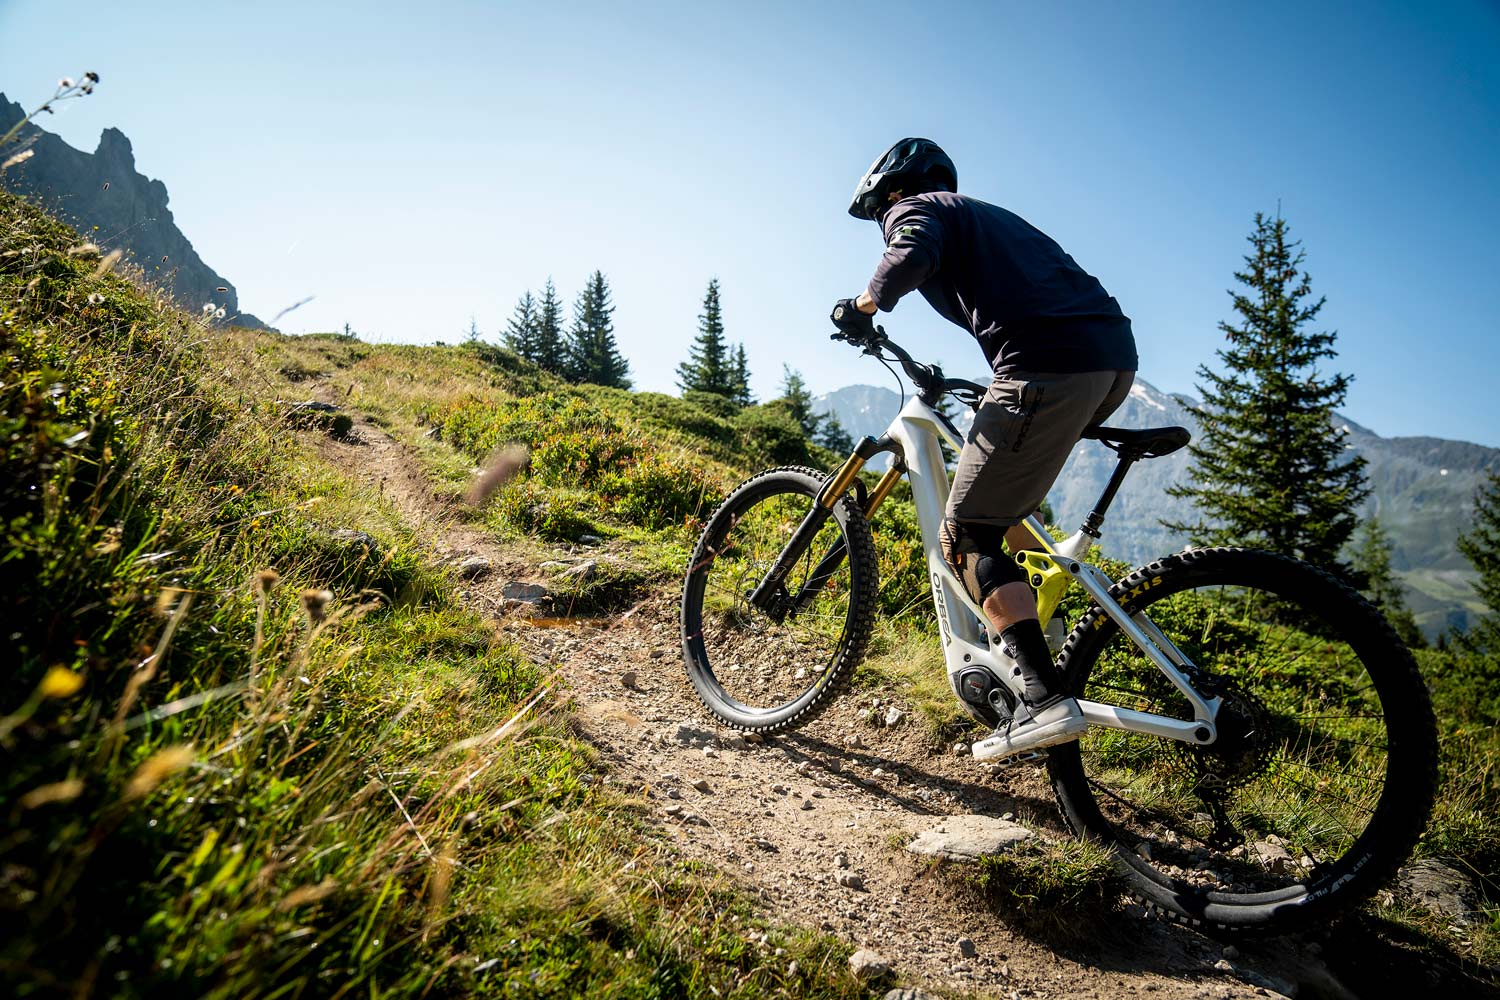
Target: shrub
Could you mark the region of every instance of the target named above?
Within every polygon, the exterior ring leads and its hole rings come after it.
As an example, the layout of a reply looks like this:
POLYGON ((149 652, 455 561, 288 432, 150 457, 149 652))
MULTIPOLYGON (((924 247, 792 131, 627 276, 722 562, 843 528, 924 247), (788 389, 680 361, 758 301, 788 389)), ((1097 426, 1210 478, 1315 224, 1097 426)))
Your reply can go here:
POLYGON ((634 524, 653 530, 682 526, 691 516, 707 514, 722 500, 722 490, 711 481, 700 466, 684 460, 655 454, 631 463, 624 471, 607 475, 601 480, 600 490, 613 513, 634 524))
POLYGON ((535 480, 525 480, 512 484, 501 493, 497 505, 497 511, 506 524, 514 530, 552 541, 575 541, 585 534, 600 534, 601 530, 590 517, 589 510, 594 507, 587 496, 576 491, 541 487, 535 480))
POLYGON ((737 432, 741 452, 748 465, 770 464, 774 465, 813 464, 814 458, 810 444, 802 428, 784 402, 779 400, 741 410, 733 419, 732 423, 737 432))

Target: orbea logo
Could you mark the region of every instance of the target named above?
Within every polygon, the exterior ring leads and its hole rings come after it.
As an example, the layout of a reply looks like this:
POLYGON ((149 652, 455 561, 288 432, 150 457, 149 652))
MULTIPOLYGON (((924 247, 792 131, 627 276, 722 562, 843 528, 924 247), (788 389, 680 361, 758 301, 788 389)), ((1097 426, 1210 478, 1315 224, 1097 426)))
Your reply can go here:
POLYGON ((939 615, 942 637, 945 646, 951 644, 951 635, 942 582, 938 574, 934 571, 931 578, 932 590, 939 615))

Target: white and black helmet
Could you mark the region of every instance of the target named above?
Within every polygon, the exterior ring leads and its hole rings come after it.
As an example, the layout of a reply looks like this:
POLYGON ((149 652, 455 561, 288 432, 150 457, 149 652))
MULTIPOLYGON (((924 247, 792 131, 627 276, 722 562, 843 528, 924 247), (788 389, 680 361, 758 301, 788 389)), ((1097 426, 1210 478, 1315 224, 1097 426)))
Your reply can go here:
POLYGON ((907 195, 933 190, 957 191, 956 167, 948 156, 936 143, 924 138, 903 138, 878 157, 856 187, 848 212, 855 218, 878 221, 889 205, 889 194, 895 190, 907 195))

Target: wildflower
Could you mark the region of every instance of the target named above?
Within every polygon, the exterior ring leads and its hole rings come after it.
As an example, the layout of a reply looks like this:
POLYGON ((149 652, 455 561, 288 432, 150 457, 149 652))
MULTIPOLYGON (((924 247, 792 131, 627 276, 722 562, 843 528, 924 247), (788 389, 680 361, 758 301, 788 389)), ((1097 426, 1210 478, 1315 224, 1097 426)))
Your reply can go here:
POLYGON ((326 605, 335 597, 330 590, 308 589, 302 592, 301 598, 304 608, 312 624, 319 624, 326 619, 326 605))
POLYGON ((81 675, 63 666, 57 665, 49 668, 37 690, 43 697, 60 699, 70 697, 78 692, 84 683, 81 675))
POLYGON ((210 301, 202 307, 202 313, 207 314, 212 313, 216 309, 216 305, 210 301))
POLYGON ((104 303, 104 297, 99 293, 95 292, 90 294, 87 299, 88 303, 91 305, 98 305, 104 303))
POLYGON ((157 752, 143 762, 127 784, 124 796, 127 800, 143 797, 160 785, 165 779, 187 767, 196 758, 192 745, 183 744, 166 748, 157 752))
POLYGON ((224 318, 226 315, 226 308, 220 307, 214 312, 214 317, 220 319, 224 318))

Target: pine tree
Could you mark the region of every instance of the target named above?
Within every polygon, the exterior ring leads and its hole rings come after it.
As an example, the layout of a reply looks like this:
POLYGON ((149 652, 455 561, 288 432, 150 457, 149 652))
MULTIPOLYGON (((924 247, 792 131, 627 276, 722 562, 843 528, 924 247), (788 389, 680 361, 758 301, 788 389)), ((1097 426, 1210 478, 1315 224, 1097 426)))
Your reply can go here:
POLYGON ((503 335, 505 343, 517 356, 534 363, 540 363, 537 351, 538 327, 538 317, 534 298, 529 289, 518 301, 512 316, 503 335))
POLYGON ((470 324, 465 337, 467 343, 474 344, 478 343, 483 339, 477 324, 477 318, 471 314, 470 324))
POLYGON ((852 451, 854 447, 853 438, 843 426, 837 416, 831 411, 821 416, 822 424, 815 438, 816 443, 837 453, 846 454, 852 451))
POLYGON ((745 348, 743 342, 737 345, 734 361, 732 367, 732 389, 731 398, 733 402, 742 407, 753 405, 755 401, 749 387, 750 373, 745 348))
POLYGON ((550 276, 545 285, 541 300, 537 308, 535 334, 533 345, 534 355, 531 359, 544 369, 555 374, 564 375, 568 359, 562 323, 562 305, 550 276))
POLYGON ((1351 555, 1351 563, 1362 592, 1383 611, 1404 643, 1415 648, 1425 647, 1426 643, 1414 616, 1406 605, 1404 591, 1391 565, 1391 549, 1389 537, 1377 517, 1373 516, 1365 522, 1357 544, 1351 555))
POLYGON ((629 365, 618 350, 613 333, 612 316, 614 308, 610 300, 607 282, 602 272, 595 270, 575 302, 573 325, 569 332, 564 373, 570 380, 628 389, 631 383, 628 377, 629 365))
POLYGON ((1459 536, 1458 549, 1480 575, 1474 589, 1490 612, 1462 637, 1462 645, 1467 649, 1500 654, 1500 472, 1492 472, 1475 497, 1472 530, 1459 536))
POLYGON ((1222 375, 1200 365, 1202 407, 1192 409, 1201 426, 1199 440, 1189 449, 1194 461, 1190 483, 1168 489, 1170 495, 1192 498, 1201 520, 1196 524, 1162 522, 1170 529, 1189 532, 1195 544, 1249 544, 1343 570, 1337 556, 1356 525, 1356 508, 1369 495, 1362 457, 1345 457, 1345 431, 1333 427, 1334 409, 1343 403, 1351 376, 1320 373, 1316 362, 1336 356, 1334 332, 1311 332, 1303 328, 1317 316, 1325 300, 1310 301, 1311 279, 1301 268, 1304 257, 1297 241, 1289 241, 1286 221, 1257 213, 1245 269, 1234 274, 1245 290, 1229 292, 1241 325, 1219 324, 1229 346, 1216 352, 1226 369, 1222 375))
POLYGON ((787 403, 792 416, 802 428, 809 439, 815 438, 823 422, 823 416, 812 411, 813 399, 800 373, 784 364, 784 377, 781 399, 787 403))
POLYGON ((677 367, 678 383, 683 392, 696 391, 713 393, 729 398, 735 393, 733 363, 725 340, 718 280, 710 279, 703 303, 703 311, 699 316, 699 332, 691 347, 688 359, 677 367))

